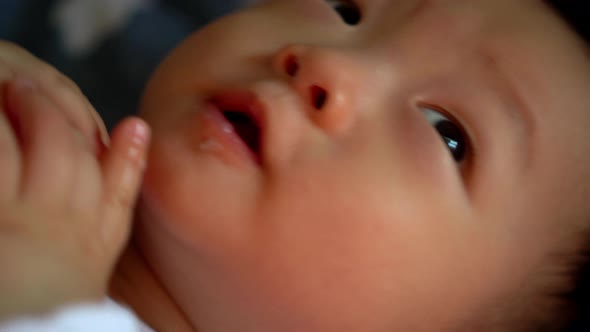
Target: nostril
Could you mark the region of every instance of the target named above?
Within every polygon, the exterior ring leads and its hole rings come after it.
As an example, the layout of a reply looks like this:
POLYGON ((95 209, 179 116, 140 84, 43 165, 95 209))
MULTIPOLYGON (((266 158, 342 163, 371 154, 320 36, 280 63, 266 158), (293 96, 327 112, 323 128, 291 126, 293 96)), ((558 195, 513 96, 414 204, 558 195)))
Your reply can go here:
POLYGON ((315 85, 310 88, 311 90, 311 96, 313 105, 316 109, 317 110, 322 110, 327 101, 328 96, 326 90, 316 85, 315 85))
POLYGON ((299 64, 297 58, 294 56, 289 56, 286 60, 285 65, 285 69, 288 75, 292 77, 296 76, 299 70, 299 64))

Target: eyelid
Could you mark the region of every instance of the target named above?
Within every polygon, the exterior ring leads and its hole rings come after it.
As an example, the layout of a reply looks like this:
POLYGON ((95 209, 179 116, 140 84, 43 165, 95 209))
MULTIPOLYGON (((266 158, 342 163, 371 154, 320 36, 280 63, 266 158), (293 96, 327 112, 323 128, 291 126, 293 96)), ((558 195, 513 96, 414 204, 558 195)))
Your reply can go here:
POLYGON ((458 120, 456 116, 454 114, 447 110, 447 108, 442 107, 427 103, 422 103, 418 104, 418 109, 427 109, 435 111, 440 113, 449 120, 457 124, 463 129, 463 125, 462 121, 458 120))
POLYGON ((437 110, 432 107, 421 107, 421 109, 429 121, 435 122, 437 121, 444 120, 448 120, 452 122, 454 122, 446 116, 445 117, 444 113, 437 110), (435 114, 433 116, 432 112, 433 113, 435 114))
POLYGON ((435 105, 436 104, 420 102, 416 104, 419 110, 428 109, 441 113, 448 120, 456 124, 459 128, 462 134, 466 140, 466 156, 464 160, 458 164, 458 167, 461 172, 463 172, 474 163, 477 155, 477 150, 475 147, 475 141, 473 133, 470 129, 470 127, 467 122, 455 114, 461 113, 457 111, 454 112, 448 111, 449 108, 439 106, 435 105))
MULTIPOLYGON (((349 26, 356 26, 363 21, 363 11, 361 7, 357 3, 357 1, 351 0, 324 0, 325 3, 331 7, 332 12, 336 14, 342 23, 343 22, 349 26), (336 9, 338 5, 342 5, 349 6, 346 8, 352 8, 352 12, 355 13, 351 22, 350 17, 351 16, 347 17, 343 13, 339 13, 336 9)), ((351 14, 351 12, 348 13, 351 14)))

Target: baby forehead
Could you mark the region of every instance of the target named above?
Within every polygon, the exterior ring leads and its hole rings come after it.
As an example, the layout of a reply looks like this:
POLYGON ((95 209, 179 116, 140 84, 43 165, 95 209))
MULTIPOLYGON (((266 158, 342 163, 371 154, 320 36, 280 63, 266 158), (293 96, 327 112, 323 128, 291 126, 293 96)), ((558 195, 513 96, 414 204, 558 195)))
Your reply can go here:
POLYGON ((358 5, 363 15, 363 21, 379 30, 401 30, 405 33, 426 31, 449 37, 466 36, 487 32, 507 30, 516 26, 535 21, 535 15, 540 9, 544 10, 549 9, 542 5, 542 0, 517 1, 505 0, 402 0, 398 1, 382 0, 359 0, 358 5), (411 27, 416 29, 405 29, 411 27))
POLYGON ((583 50, 573 40, 575 36, 554 11, 541 0, 405 0, 396 1, 380 0, 359 0, 370 33, 377 36, 373 40, 388 50, 393 56, 410 51, 411 55, 431 53, 443 64, 445 56, 455 60, 463 55, 470 57, 475 55, 484 57, 483 61, 502 61, 506 71, 528 72, 526 74, 541 74, 551 78, 553 75, 573 77, 590 63, 590 52, 587 44, 583 50))
POLYGON ((421 62, 427 66, 439 66, 456 62, 460 59, 465 59, 485 61, 508 51, 522 38, 526 38, 529 32, 522 22, 522 15, 506 15, 506 13, 514 13, 514 8, 510 12, 506 6, 493 5, 489 0, 449 0, 417 1, 413 0, 403 1, 370 0, 366 2, 364 18, 367 28, 364 33, 371 35, 371 42, 378 46, 377 49, 388 52, 386 57, 396 59, 410 58, 412 62, 421 62))
POLYGON ((500 24, 507 25, 499 22, 499 16, 494 16, 482 6, 466 5, 459 1, 449 0, 429 2, 411 1, 393 1, 376 0, 368 2, 363 15, 363 22, 367 27, 365 31, 380 48, 389 50, 394 56, 397 51, 417 50, 444 52, 452 52, 454 57, 462 53, 472 53, 485 45, 491 43, 496 39, 514 39, 506 26, 502 30, 498 28, 500 24))
POLYGON ((505 0, 409 0, 405 1, 371 0, 362 1, 358 3, 364 11, 365 24, 372 25, 379 43, 386 43, 392 57, 406 54, 415 63, 421 63, 421 67, 439 67, 447 63, 453 63, 477 56, 485 62, 491 62, 513 87, 514 92, 532 112, 541 133, 560 132, 568 138, 567 149, 585 149, 579 145, 584 143, 586 151, 590 144, 580 136, 573 135, 576 130, 590 126, 590 99, 587 92, 590 87, 590 59, 587 45, 581 46, 579 39, 542 0, 521 1, 505 0))

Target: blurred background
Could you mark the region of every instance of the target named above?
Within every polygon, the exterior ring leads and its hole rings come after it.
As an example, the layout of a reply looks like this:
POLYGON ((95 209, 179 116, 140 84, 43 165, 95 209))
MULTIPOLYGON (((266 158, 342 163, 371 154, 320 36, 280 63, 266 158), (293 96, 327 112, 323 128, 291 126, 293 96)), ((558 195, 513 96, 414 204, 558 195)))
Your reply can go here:
POLYGON ((124 116, 135 113, 141 92, 150 74, 166 54, 187 35, 218 17, 249 4, 250 0, 0 0, 0 39, 12 40, 54 66, 76 82, 102 116, 109 129, 124 116))

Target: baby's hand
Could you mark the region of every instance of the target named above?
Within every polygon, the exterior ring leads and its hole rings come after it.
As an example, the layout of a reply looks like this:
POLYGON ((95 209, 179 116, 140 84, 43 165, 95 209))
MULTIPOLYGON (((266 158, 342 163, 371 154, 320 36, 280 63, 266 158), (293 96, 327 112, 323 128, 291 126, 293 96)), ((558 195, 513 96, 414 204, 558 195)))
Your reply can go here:
MULTIPOLYGON (((45 97, 58 107, 60 111, 64 113, 68 121, 90 140, 96 153, 99 154, 103 143, 108 143, 108 136, 102 120, 75 83, 52 66, 43 61, 21 47, 11 42, 0 40, 0 84, 14 79, 18 77, 26 77, 35 82, 37 89, 44 93, 45 97)), ((0 92, 0 105, 4 105, 4 97, 0 92)))
POLYGON ((55 102, 37 82, 20 78, 1 83, 0 114, 0 267, 0 320, 18 315, 42 313, 73 302, 101 299, 105 294, 111 270, 128 237, 132 212, 143 170, 150 131, 140 119, 126 119, 113 131, 111 146, 98 154, 91 132, 95 132, 96 128, 81 128, 75 117, 84 119, 84 112, 70 108, 80 103, 60 104, 55 102))

